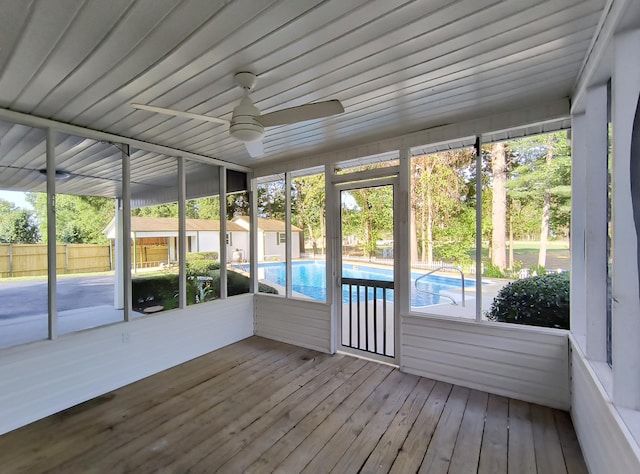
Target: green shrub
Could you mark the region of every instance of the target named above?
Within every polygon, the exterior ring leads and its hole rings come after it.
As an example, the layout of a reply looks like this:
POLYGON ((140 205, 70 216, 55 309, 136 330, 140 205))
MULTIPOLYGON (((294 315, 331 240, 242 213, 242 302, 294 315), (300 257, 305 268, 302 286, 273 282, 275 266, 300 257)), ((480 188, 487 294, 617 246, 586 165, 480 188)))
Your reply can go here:
POLYGON ((530 269, 529 269, 531 274, 534 275, 543 275, 547 273, 545 267, 537 264, 533 264, 535 265, 531 265, 530 269))
POLYGON ((187 262, 190 260, 212 260, 219 261, 219 256, 218 252, 214 251, 210 251, 208 252, 192 252, 187 254, 187 262))
POLYGON ((504 272, 497 266, 494 265, 490 262, 485 262, 484 265, 483 276, 494 278, 505 278, 506 276, 504 272))
MULTIPOLYGON (((166 310, 176 308, 178 304, 178 274, 163 274, 159 275, 135 277, 132 281, 133 310, 142 311, 145 307, 160 305, 166 310)), ((198 274, 187 274, 187 301, 189 305, 199 302, 210 301, 220 298, 220 276, 219 265, 215 262, 200 260, 204 262, 217 264, 216 269, 209 269, 198 274), (197 280, 197 276, 207 276, 212 279, 204 282, 197 280)), ((250 279, 246 276, 234 271, 227 271, 227 285, 228 295, 231 296, 248 293, 250 279)), ((279 294, 276 289, 260 282, 259 291, 264 293, 279 294)))
POLYGON ((190 259, 188 258, 186 262, 187 272, 188 276, 213 276, 209 274, 214 271, 218 271, 220 267, 219 262, 211 260, 198 258, 196 259, 190 259))
POLYGON ((170 274, 156 275, 145 277, 137 277, 132 280, 132 305, 134 309, 140 311, 146 307, 159 305, 164 307, 165 310, 177 308, 178 304, 177 294, 178 292, 178 274, 170 274))
MULTIPOLYGON (((227 271, 227 285, 228 295, 230 296, 247 293, 249 292, 249 288, 250 278, 235 271, 227 271)), ((259 292, 274 294, 278 295, 278 291, 274 288, 268 285, 259 282, 259 292)))
POLYGON ((503 287, 493 301, 487 316, 488 320, 518 324, 565 329, 569 329, 569 273, 554 273, 531 277, 513 282, 503 287))

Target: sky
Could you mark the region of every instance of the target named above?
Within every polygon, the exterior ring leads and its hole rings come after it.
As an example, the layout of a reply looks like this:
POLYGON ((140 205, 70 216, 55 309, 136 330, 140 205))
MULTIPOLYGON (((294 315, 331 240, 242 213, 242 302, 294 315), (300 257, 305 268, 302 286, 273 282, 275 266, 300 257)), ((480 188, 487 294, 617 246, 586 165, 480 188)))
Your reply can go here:
POLYGON ((0 199, 3 199, 7 201, 12 202, 18 207, 26 209, 31 210, 33 209, 31 205, 25 201, 26 193, 17 191, 10 191, 0 190, 0 199))

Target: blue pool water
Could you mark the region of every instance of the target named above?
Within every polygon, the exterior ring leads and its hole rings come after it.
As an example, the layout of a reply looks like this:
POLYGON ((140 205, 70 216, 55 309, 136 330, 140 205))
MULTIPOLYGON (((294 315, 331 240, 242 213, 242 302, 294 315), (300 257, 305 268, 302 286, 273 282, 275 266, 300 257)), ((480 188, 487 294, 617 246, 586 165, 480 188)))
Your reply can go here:
MULTIPOLYGON (((326 301, 326 282, 325 263, 314 261, 300 261, 292 263, 292 290, 319 301, 326 301)), ((415 291, 414 280, 423 274, 412 272, 411 295, 411 303, 412 307, 418 307, 450 302, 449 298, 443 298, 438 295, 442 291, 461 289, 460 278, 455 277, 431 275, 420 281, 420 288, 427 292, 415 291)), ((368 267, 364 265, 343 264, 343 276, 349 278, 357 278, 389 281, 393 281, 393 270, 384 268, 368 267)), ((286 286, 286 271, 284 262, 259 264, 259 279, 269 281, 281 286, 286 286)), ((347 285, 343 285, 342 303, 349 303, 349 290, 347 285)), ((465 279, 465 288, 475 287, 475 280, 465 279)), ((389 291, 388 296, 389 300, 393 302, 393 291, 389 291)), ((379 290, 377 297, 382 299, 382 290, 379 290)), ((370 299, 372 296, 372 289, 370 289, 370 299)))

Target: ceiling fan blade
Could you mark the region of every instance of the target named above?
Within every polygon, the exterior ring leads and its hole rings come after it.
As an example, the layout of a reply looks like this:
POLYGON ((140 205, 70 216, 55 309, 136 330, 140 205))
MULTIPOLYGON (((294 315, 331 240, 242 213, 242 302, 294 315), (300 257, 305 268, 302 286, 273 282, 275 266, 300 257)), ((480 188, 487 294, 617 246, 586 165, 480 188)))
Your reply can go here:
POLYGON ((230 122, 227 120, 200 114, 196 114, 177 110, 159 107, 141 104, 133 103, 130 105, 134 108, 147 111, 164 114, 171 115, 183 118, 193 119, 197 120, 206 121, 229 126, 230 122))
POLYGON ((256 140, 258 141, 244 142, 246 148, 251 157, 256 158, 261 157, 264 153, 264 149, 262 140, 256 140))
POLYGON ((344 109, 339 100, 331 100, 329 101, 312 103, 280 110, 256 117, 264 127, 271 126, 290 124, 315 119, 343 113, 344 109))

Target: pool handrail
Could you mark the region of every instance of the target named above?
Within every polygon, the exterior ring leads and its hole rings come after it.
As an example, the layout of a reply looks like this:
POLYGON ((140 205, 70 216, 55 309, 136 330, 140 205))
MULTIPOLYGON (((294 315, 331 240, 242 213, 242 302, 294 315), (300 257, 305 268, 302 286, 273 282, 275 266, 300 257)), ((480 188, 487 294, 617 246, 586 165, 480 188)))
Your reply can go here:
POLYGON ((451 299, 453 305, 457 305, 457 302, 451 297, 447 295, 428 291, 423 289, 418 288, 418 282, 422 279, 438 271, 443 270, 454 270, 459 272, 461 277, 461 285, 462 307, 465 307, 465 284, 464 275, 462 271, 459 267, 444 265, 446 266, 440 266, 417 278, 414 283, 417 291, 421 291, 427 293, 436 294, 443 297, 451 299))

